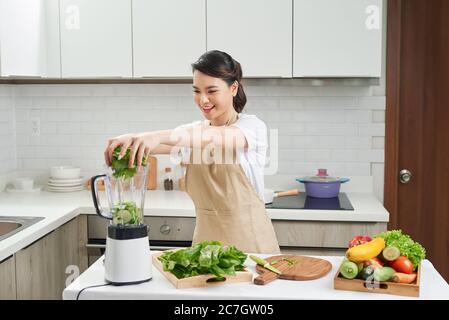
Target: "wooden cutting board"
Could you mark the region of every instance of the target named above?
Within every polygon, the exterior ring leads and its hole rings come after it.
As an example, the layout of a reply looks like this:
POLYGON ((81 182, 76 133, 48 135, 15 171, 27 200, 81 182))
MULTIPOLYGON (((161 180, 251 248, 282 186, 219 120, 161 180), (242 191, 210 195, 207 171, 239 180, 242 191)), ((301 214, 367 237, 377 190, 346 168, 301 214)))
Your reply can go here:
POLYGON ((156 190, 157 188, 157 158, 153 156, 149 156, 147 162, 149 167, 148 171, 147 184, 147 190, 156 190))
POLYGON ((200 275, 182 279, 178 279, 176 276, 169 272, 164 271, 161 261, 157 258, 164 253, 160 252, 152 255, 152 261, 154 266, 172 283, 174 287, 178 289, 189 288, 195 288, 215 286, 220 285, 246 282, 251 283, 253 278, 253 273, 250 271, 245 269, 244 271, 237 271, 234 276, 227 276, 224 281, 211 281, 215 276, 211 274, 200 275))
POLYGON ((259 265, 256 266, 256 271, 261 274, 253 280, 255 284, 264 285, 278 278, 290 280, 298 280, 302 281, 307 280, 312 280, 320 278, 324 276, 331 271, 332 267, 331 263, 329 261, 317 258, 305 256, 287 255, 280 255, 274 256, 265 259, 282 272, 281 276, 259 265))

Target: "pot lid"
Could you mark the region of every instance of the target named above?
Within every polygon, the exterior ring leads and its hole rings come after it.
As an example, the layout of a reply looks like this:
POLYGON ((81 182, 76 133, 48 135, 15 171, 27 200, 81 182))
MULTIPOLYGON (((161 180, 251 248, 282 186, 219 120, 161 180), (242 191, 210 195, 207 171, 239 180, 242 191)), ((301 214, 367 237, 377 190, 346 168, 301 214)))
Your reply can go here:
POLYGON ((341 181, 342 179, 338 177, 332 177, 327 174, 327 169, 318 169, 318 171, 317 175, 313 176, 307 176, 300 179, 302 183, 303 182, 313 182, 324 183, 341 181))
POLYGON ((302 181, 307 182, 319 182, 323 183, 340 181, 340 178, 330 177, 309 176, 308 176, 301 178, 302 181))

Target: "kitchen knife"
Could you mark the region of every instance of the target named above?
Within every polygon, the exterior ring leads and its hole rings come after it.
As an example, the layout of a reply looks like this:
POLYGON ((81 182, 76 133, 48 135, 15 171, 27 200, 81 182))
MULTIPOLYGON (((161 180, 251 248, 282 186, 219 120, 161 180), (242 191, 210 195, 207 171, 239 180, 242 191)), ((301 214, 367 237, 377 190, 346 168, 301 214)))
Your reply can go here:
POLYGON ((269 262, 262 258, 252 255, 248 256, 255 262, 258 264, 271 271, 278 274, 279 274, 283 273, 276 268, 272 266, 269 262))

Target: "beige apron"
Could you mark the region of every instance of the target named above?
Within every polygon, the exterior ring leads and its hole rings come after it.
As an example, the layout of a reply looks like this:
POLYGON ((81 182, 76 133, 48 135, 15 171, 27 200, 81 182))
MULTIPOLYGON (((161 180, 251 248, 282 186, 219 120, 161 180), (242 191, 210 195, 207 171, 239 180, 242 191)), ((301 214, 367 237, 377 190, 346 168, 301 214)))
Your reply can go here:
POLYGON ((193 150, 191 150, 190 161, 187 165, 185 178, 186 190, 194 203, 196 210, 196 225, 193 238, 193 244, 205 240, 218 240, 227 245, 235 245, 237 249, 250 253, 280 253, 279 245, 270 219, 267 215, 264 202, 261 200, 245 174, 240 164, 235 162, 236 156, 234 152, 232 164, 226 164, 215 161, 210 164, 196 164, 192 162, 193 150))

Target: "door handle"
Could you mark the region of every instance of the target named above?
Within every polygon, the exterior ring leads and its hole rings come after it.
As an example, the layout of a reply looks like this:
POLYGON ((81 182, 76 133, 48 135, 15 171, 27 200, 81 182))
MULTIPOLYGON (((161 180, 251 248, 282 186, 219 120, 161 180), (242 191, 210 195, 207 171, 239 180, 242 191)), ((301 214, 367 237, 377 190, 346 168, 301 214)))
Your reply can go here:
POLYGON ((405 169, 402 169, 399 174, 399 179, 401 183, 406 184, 410 182, 412 175, 412 174, 409 170, 405 169))

